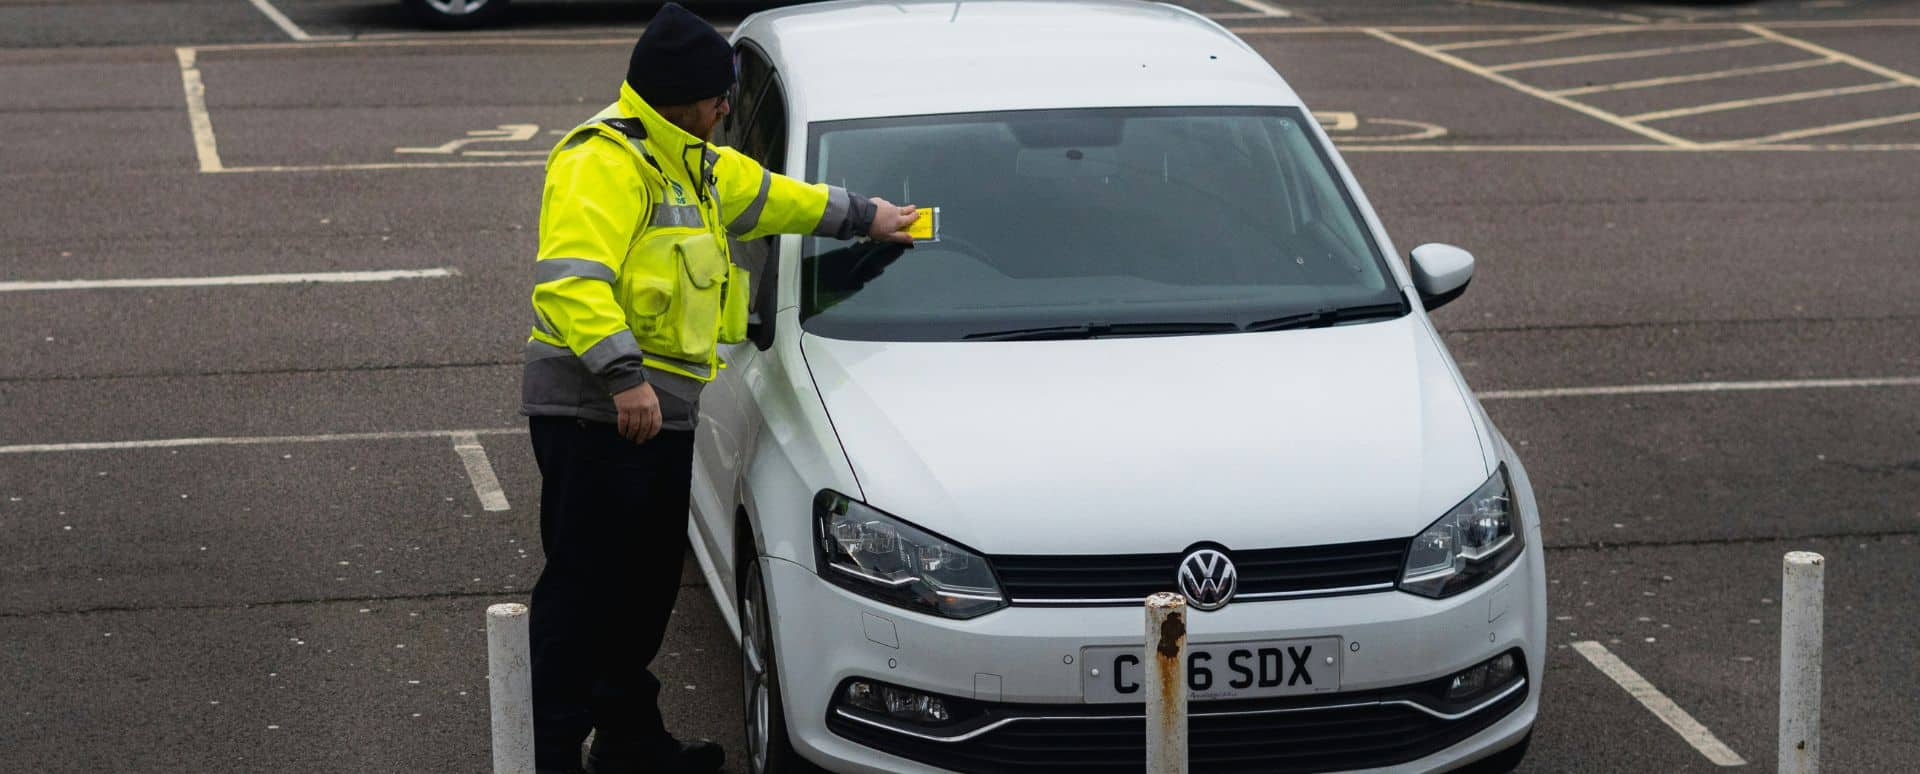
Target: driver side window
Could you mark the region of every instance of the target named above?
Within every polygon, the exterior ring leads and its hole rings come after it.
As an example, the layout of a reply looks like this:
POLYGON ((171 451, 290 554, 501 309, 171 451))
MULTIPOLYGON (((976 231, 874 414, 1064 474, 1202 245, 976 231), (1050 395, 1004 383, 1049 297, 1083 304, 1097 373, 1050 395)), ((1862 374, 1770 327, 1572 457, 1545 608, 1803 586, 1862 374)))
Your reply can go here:
MULTIPOLYGON (((763 54, 751 44, 743 43, 739 48, 741 90, 723 132, 722 141, 758 162, 770 172, 784 172, 787 136, 784 98, 778 77, 763 54)), ((732 253, 736 262, 752 274, 752 296, 749 307, 750 317, 763 326, 770 325, 777 296, 777 237, 769 236, 749 242, 732 242, 732 253)), ((771 342, 770 336, 756 336, 758 342, 771 342)))

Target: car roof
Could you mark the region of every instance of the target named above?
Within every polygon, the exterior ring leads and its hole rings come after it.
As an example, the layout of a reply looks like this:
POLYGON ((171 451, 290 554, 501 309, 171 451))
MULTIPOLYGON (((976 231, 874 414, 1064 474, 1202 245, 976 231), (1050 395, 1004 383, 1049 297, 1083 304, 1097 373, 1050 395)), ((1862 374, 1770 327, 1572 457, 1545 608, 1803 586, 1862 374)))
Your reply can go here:
POLYGON ((1122 0, 977 0, 970 2, 880 2, 876 0, 845 0, 764 11, 744 20, 734 37, 752 41, 766 52, 781 75, 793 119, 806 121, 1026 109, 1153 106, 1300 106, 1299 99, 1262 56, 1213 21, 1178 6, 1122 0))

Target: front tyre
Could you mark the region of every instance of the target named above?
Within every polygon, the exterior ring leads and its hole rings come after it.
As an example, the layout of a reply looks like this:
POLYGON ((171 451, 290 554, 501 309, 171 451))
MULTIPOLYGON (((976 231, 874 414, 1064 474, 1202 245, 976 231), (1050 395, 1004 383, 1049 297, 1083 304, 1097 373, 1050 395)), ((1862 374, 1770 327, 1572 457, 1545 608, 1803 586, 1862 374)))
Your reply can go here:
POLYGON ((748 770, 752 774, 795 774, 820 771, 793 751, 787 732, 764 583, 759 563, 753 560, 746 570, 738 612, 742 631, 741 643, 745 730, 748 770))
POLYGON ((468 29, 494 24, 504 18, 510 0, 403 0, 404 4, 423 22, 431 26, 452 29, 468 29))

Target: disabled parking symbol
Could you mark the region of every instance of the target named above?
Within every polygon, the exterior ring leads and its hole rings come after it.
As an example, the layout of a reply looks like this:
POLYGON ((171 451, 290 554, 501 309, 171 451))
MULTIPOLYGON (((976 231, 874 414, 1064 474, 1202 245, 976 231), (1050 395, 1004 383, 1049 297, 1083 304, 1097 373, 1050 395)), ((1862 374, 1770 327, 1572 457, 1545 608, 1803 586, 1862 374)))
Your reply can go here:
POLYGON ((1353 111, 1328 111, 1314 110, 1313 115, 1327 133, 1340 143, 1364 143, 1415 142, 1440 138, 1447 134, 1447 130, 1440 125, 1414 120, 1364 117, 1353 111))
POLYGON ((522 143, 532 140, 538 135, 540 127, 536 124, 503 124, 491 129, 468 130, 465 137, 451 140, 438 146, 424 147, 395 147, 394 154, 456 155, 477 157, 534 156, 546 156, 549 149, 542 148, 506 150, 495 146, 484 149, 468 147, 482 143, 522 143))

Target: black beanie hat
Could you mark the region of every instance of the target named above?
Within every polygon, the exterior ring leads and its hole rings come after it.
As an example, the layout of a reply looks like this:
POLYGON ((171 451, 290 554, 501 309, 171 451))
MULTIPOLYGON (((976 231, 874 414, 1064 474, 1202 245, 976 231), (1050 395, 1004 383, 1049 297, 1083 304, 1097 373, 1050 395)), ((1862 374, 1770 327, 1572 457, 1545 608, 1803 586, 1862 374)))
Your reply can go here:
POLYGON ((707 22, 678 4, 669 2, 650 21, 633 49, 626 81, 644 101, 653 107, 683 105, 718 96, 728 91, 735 82, 733 51, 726 38, 707 22))

